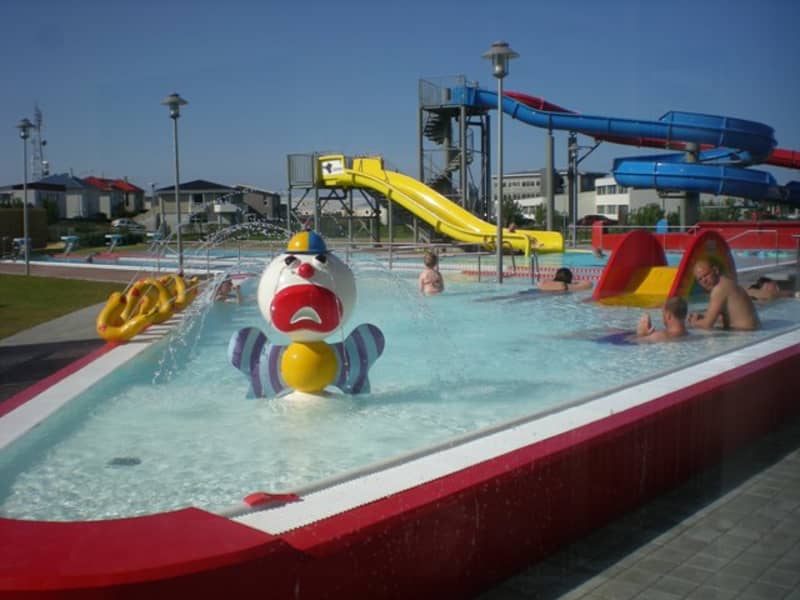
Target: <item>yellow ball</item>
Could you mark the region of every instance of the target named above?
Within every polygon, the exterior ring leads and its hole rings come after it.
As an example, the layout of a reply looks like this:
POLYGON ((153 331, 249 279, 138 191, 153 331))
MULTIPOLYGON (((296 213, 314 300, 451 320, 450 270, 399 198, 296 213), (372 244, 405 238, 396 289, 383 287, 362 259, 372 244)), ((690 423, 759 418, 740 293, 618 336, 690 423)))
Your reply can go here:
POLYGON ((326 342, 293 342, 286 348, 281 359, 281 374, 284 380, 289 387, 298 391, 310 393, 316 393, 320 392, 335 379, 338 366, 336 356, 331 347, 326 342))

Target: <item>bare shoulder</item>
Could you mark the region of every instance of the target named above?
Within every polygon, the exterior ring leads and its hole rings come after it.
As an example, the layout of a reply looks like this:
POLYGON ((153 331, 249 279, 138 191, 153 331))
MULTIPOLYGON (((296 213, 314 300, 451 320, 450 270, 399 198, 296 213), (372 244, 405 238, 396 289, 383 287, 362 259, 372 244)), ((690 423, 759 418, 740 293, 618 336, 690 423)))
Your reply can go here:
POLYGON ((538 289, 543 291, 554 292, 561 292, 565 291, 565 283, 558 281, 554 281, 539 281, 537 285, 538 289))
POLYGON ((717 285, 714 289, 718 289, 727 295, 732 292, 737 290, 740 286, 732 279, 726 276, 721 276, 717 285))

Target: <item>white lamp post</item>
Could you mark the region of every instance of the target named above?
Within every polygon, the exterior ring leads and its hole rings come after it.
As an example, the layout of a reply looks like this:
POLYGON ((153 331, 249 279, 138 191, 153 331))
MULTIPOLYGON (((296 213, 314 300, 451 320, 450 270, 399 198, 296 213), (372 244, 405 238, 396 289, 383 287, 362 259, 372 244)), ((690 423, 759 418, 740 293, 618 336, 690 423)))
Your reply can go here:
POLYGON ((175 193, 177 228, 177 239, 179 263, 179 273, 183 274, 183 252, 181 232, 182 225, 181 220, 181 216, 179 184, 179 156, 178 133, 177 122, 180 115, 180 107, 189 103, 178 95, 178 93, 172 93, 160 103, 169 107, 170 115, 173 121, 174 152, 175 154, 175 193))
POLYGON ((27 192, 27 140, 30 136, 30 130, 36 127, 27 118, 23 118, 16 127, 20 130, 20 136, 23 141, 23 162, 24 166, 23 191, 23 235, 25 266, 25 276, 30 275, 29 233, 28 205, 27 192))
POLYGON ((510 59, 516 58, 520 55, 512 50, 506 41, 496 41, 492 46, 482 57, 492 60, 493 75, 498 81, 498 110, 497 161, 497 180, 496 225, 497 283, 503 283, 503 263, 502 252, 503 232, 502 209, 503 173, 503 79, 508 73, 508 63, 510 59))

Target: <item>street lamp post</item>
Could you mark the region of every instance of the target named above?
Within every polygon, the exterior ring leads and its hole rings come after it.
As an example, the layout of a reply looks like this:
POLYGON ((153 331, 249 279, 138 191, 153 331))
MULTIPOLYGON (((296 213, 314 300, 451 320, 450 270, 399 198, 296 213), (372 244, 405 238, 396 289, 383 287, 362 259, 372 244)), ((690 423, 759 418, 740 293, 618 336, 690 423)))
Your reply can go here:
POLYGON ((570 209, 569 211, 572 217, 571 228, 571 244, 574 249, 577 245, 577 233, 578 191, 577 187, 578 181, 578 173, 577 169, 578 161, 578 147, 577 136, 574 132, 570 132, 568 138, 568 186, 570 209))
POLYGON ((16 127, 20 130, 20 136, 23 141, 23 170, 24 174, 23 181, 23 236, 25 267, 25 276, 30 275, 29 222, 28 214, 27 183, 28 174, 27 173, 27 140, 30 136, 30 130, 35 127, 28 118, 23 118, 16 127))
POLYGON ((183 274, 183 252, 181 230, 182 226, 181 219, 180 196, 179 187, 179 159, 178 128, 177 123, 180 116, 180 107, 189 103, 178 95, 178 93, 172 93, 160 103, 169 107, 170 116, 173 121, 174 155, 175 155, 175 193, 177 228, 177 237, 179 268, 179 273, 183 274))
POLYGON ((502 254, 503 232, 502 209, 503 174, 503 78, 508 74, 508 64, 510 59, 516 58, 520 55, 512 50, 506 41, 496 41, 492 46, 482 57, 492 60, 493 76, 497 78, 498 86, 497 94, 498 98, 497 141, 497 177, 496 228, 497 283, 503 283, 503 261, 502 254))

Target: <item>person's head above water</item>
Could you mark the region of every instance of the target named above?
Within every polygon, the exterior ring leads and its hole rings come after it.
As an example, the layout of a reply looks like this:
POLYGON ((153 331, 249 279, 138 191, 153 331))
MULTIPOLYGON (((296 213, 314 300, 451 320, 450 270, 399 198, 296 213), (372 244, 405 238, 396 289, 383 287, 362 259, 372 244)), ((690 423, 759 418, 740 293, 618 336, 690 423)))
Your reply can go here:
POLYGON ((663 309, 665 312, 670 314, 681 321, 682 321, 687 317, 688 311, 688 304, 684 298, 677 296, 672 296, 666 300, 663 309))
POLYGON ((557 270, 553 280, 561 282, 568 284, 572 283, 573 277, 572 271, 569 268, 563 267, 557 270))
POLYGON ((434 252, 426 251, 424 255, 423 261, 425 266, 429 268, 435 268, 438 263, 438 257, 434 252))
POLYGON ((705 259, 700 259, 693 265, 693 273, 698 284, 707 291, 709 291, 715 287, 719 282, 720 278, 719 268, 709 260, 705 259))

